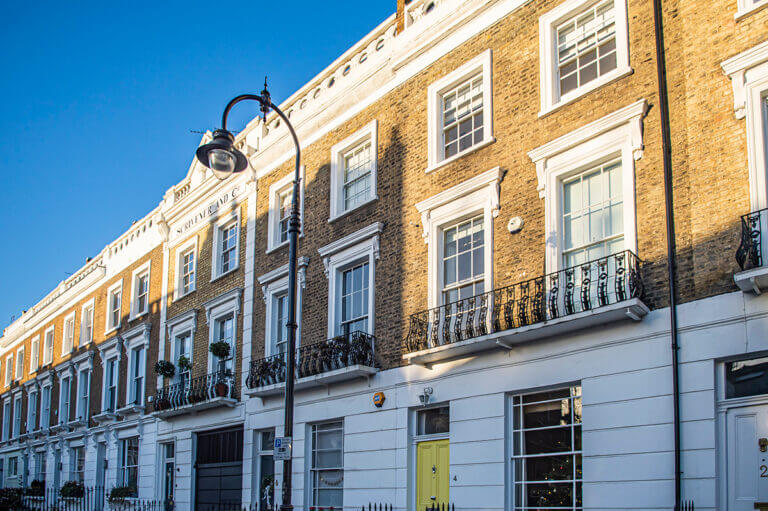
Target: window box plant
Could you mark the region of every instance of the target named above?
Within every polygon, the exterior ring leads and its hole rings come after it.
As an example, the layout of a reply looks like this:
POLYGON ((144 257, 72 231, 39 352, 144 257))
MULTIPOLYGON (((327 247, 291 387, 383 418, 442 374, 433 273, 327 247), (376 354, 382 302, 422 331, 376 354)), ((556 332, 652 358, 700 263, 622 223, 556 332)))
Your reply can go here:
POLYGON ((127 509, 130 504, 130 499, 137 497, 137 488, 133 486, 117 486, 112 488, 107 499, 112 509, 119 510, 127 509))
POLYGON ((192 367, 192 363, 190 359, 187 357, 183 355, 182 355, 178 357, 177 364, 180 372, 186 372, 190 371, 192 367))
POLYGON ((60 490, 60 494, 62 498, 81 498, 84 496, 85 490, 83 483, 71 480, 63 484, 60 490))

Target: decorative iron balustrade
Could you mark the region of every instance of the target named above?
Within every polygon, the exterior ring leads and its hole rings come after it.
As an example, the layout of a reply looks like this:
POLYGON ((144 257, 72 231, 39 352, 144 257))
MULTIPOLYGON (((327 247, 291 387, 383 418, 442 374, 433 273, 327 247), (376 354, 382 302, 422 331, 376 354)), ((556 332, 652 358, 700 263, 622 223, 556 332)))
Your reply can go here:
POLYGON ((762 251, 762 222, 768 222, 768 208, 757 211, 741 216, 741 239, 740 244, 736 252, 736 259, 742 271, 763 266, 765 262, 762 251))
POLYGON ((587 311, 633 298, 640 298, 643 293, 643 284, 640 272, 641 261, 632 251, 623 251, 618 253, 491 291, 429 309, 411 315, 408 334, 405 341, 405 346, 409 353, 458 342, 501 331, 514 329, 587 311))
MULTIPOLYGON (((375 336, 356 330, 347 336, 338 336, 334 338, 305 346, 301 346, 297 349, 296 378, 302 378, 356 365, 361 365, 371 367, 378 367, 375 354, 375 336)), ((252 361, 246 383, 247 387, 252 389, 285 382, 285 354, 278 354, 272 356, 252 361)))
POLYGON ((232 371, 222 370, 205 375, 192 378, 186 378, 176 383, 158 389, 153 403, 155 411, 171 410, 198 403, 209 401, 215 398, 229 398, 238 399, 237 379, 232 371))

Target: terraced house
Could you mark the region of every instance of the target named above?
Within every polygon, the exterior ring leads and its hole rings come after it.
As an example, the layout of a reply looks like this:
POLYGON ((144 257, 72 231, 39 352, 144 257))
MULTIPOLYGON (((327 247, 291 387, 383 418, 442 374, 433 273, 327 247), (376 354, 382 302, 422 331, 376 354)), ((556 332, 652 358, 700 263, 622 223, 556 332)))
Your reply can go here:
MULTIPOLYGON (((293 443, 293 503, 298 507, 357 507, 374 500, 412 511, 445 501, 466 509, 668 509, 691 499, 699 509, 768 509, 768 297, 768 208, 768 0, 662 1, 663 25, 656 26, 655 2, 635 0, 400 0, 395 13, 280 105, 298 131, 302 147, 296 418, 293 443), (676 291, 670 295, 669 267, 674 266, 676 291)), ((248 171, 220 182, 196 160, 158 206, 5 329, 0 345, 2 484, 24 486, 37 479, 54 489, 70 479, 104 487, 129 486, 141 498, 172 499, 179 510, 223 502, 251 504, 264 511, 279 502, 282 463, 273 460, 273 438, 282 434, 286 352, 287 225, 294 160, 291 139, 275 115, 250 122, 234 142, 249 157, 248 171)))

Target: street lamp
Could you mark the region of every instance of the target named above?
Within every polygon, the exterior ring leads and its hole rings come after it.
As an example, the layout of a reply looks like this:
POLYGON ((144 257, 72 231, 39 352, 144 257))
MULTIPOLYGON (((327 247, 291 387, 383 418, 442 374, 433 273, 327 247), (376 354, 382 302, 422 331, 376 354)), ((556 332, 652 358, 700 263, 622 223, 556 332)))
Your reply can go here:
MULTIPOLYGON (((296 333, 297 328, 296 317, 297 255, 298 236, 301 224, 299 210, 300 146, 295 131, 288 118, 271 100, 265 81, 264 90, 258 95, 246 94, 235 97, 227 104, 222 117, 222 128, 214 131, 212 142, 199 147, 196 152, 197 159, 212 171, 217 178, 224 180, 236 173, 243 171, 249 164, 245 155, 234 147, 234 136, 226 129, 228 115, 232 107, 241 101, 250 100, 258 101, 265 120, 270 109, 275 111, 288 128, 294 142, 296 150, 295 165, 291 209, 288 226, 289 252, 288 285, 288 315, 286 325, 288 333, 288 341, 286 367, 284 425, 284 436, 293 438, 294 388, 296 333)), ((281 510, 288 511, 293 509, 291 502, 291 492, 292 458, 283 461, 283 481, 281 510)))

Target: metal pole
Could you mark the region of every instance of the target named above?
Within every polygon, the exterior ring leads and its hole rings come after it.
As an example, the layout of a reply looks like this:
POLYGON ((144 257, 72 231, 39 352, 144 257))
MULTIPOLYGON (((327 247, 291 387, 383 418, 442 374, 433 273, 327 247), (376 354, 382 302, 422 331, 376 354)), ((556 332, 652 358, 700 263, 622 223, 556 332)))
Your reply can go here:
MULTIPOLYGON (((245 100, 254 100, 260 102, 265 118, 269 108, 273 109, 286 125, 290 133, 296 148, 295 167, 295 175, 293 183, 292 202, 288 228, 289 248, 288 291, 288 315, 286 323, 288 334, 288 345, 287 349, 284 416, 284 437, 293 437, 294 388, 296 339, 297 324, 296 317, 297 273, 297 258, 298 240, 301 227, 301 222, 299 205, 300 167, 300 144, 294 129, 288 118, 271 100, 266 88, 265 80, 265 88, 261 95, 246 94, 235 97, 227 105, 222 116, 222 129, 226 130, 228 114, 234 105, 245 100)), ((281 510, 288 511, 294 509, 291 502, 292 480, 292 459, 283 460, 283 481, 281 510)))

